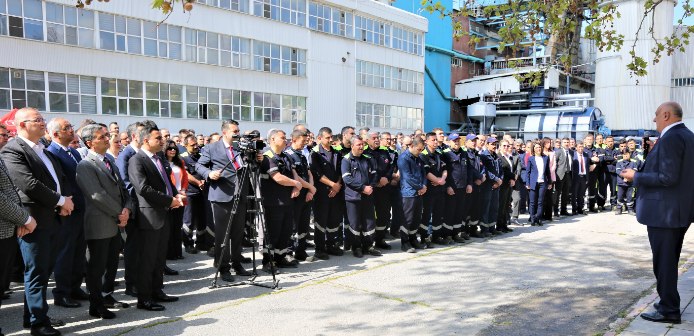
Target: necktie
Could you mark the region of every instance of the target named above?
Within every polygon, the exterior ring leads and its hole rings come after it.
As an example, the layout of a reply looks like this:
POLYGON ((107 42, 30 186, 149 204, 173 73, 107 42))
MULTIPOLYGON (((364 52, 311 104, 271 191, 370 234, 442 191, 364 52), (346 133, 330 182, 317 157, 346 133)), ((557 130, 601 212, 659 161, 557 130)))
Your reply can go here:
POLYGON ((580 165, 579 166, 580 168, 579 172, 581 175, 585 175, 585 173, 583 163, 583 155, 581 154, 579 154, 579 161, 580 165))
POLYGON ((151 157, 155 160, 155 161, 161 175, 167 187, 168 193, 169 191, 169 196, 173 196, 177 194, 174 191, 170 181, 158 156, 156 154, 151 157))
POLYGON ((235 168, 235 170, 237 170, 241 167, 240 166, 236 160, 233 152, 233 149, 230 145, 229 150, 231 159, 235 168))
POLYGON ((77 163, 78 163, 77 159, 74 156, 70 150, 68 148, 67 152, 72 159, 77 163))

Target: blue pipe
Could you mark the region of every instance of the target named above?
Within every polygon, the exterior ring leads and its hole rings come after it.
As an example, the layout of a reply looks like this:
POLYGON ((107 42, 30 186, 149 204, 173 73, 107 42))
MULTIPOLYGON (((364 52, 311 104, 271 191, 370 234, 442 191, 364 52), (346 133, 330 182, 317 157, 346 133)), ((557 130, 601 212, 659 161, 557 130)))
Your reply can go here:
POLYGON ((438 83, 431 72, 425 64, 425 71, 441 95, 444 100, 453 101, 457 101, 461 99, 447 96, 438 83))

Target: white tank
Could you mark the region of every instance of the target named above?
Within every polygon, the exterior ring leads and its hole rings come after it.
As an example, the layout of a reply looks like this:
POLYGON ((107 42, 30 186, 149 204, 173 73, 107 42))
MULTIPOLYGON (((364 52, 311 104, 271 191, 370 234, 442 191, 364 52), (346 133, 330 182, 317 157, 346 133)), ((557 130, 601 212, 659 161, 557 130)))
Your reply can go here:
MULTIPOLYGON (((631 62, 630 51, 634 41, 636 32, 644 12, 644 1, 624 1, 617 0, 613 1, 622 17, 614 21, 614 30, 626 37, 622 49, 618 52, 610 51, 598 52, 596 58, 595 107, 599 107, 605 116, 606 126, 613 130, 625 130, 654 129, 655 125, 652 121, 656 110, 659 105, 670 100, 672 58, 664 54, 658 64, 653 64, 653 54, 651 50, 656 45, 649 33, 648 27, 653 17, 646 18, 643 29, 639 34, 636 49, 637 56, 643 57, 648 64, 646 70, 648 74, 643 77, 631 77, 626 65, 631 62)), ((673 13, 676 2, 671 0, 665 0, 658 5, 653 14, 655 23, 654 34, 657 39, 661 40, 666 36, 670 36, 673 30, 673 13)))

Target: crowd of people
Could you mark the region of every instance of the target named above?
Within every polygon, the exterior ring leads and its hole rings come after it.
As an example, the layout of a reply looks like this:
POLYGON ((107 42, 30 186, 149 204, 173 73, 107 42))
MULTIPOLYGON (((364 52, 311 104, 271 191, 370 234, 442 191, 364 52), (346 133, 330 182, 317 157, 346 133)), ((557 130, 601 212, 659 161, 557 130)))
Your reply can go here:
POLYGON ((222 120, 221 132, 205 136, 183 128, 176 135, 148 120, 131 123, 122 133, 117 122, 106 125, 86 119, 77 128, 61 117, 46 121, 36 109, 26 107, 16 112, 17 135, 13 136, 0 124, 0 293, 5 295, 11 281, 24 281, 24 326, 34 335, 59 335, 63 321, 48 317, 47 289, 49 276, 54 275, 53 306, 76 308, 89 301, 89 315, 106 319, 116 318, 110 309, 130 307, 113 297, 120 257, 124 263, 125 294, 137 298, 137 308, 152 311, 165 310, 161 303, 178 301, 178 297, 165 294, 163 277, 179 274, 165 263, 206 250, 224 281, 234 282, 236 276, 252 275, 243 265, 252 261, 242 254, 243 247, 254 247, 253 206, 247 196, 261 193, 265 226, 259 242, 263 271, 278 274, 282 268, 294 268, 309 258, 323 260, 350 251, 354 257, 377 256, 392 248, 388 241, 399 238, 401 251, 411 253, 437 245, 448 245, 513 232, 509 226, 523 226, 518 215, 528 212, 533 227, 555 217, 606 210, 608 190, 612 212, 634 214, 634 186, 618 174, 624 168, 641 169, 645 155, 633 140, 616 143, 612 137, 587 135, 584 139, 536 139, 525 142, 507 135, 446 134, 441 128, 410 134, 380 132, 367 128, 343 127, 338 133, 325 126, 313 133, 303 125, 296 125, 291 132, 272 128, 263 140, 264 147, 251 162, 233 146, 242 133, 235 120, 222 120), (260 186, 254 189, 243 171, 253 164, 260 167, 260 186), (235 196, 238 200, 237 215, 231 216, 235 196), (228 226, 230 241, 222 248, 228 226), (88 293, 80 287, 84 280, 88 293), (313 246, 313 256, 306 253, 313 246))

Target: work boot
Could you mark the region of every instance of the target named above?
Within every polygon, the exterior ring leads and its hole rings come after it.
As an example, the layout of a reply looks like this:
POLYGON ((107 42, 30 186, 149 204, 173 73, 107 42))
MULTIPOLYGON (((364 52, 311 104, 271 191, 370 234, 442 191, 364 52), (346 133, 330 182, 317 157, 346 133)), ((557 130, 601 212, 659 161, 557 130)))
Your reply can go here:
POLYGON ((380 249, 388 250, 392 249, 392 248, 389 244, 384 241, 386 240, 380 240, 375 243, 375 247, 382 248, 380 249))
POLYGON ((336 256, 341 256, 345 253, 344 252, 341 248, 336 245, 334 246, 328 246, 327 249, 326 248, 328 254, 336 256))
POLYGON ((322 250, 315 250, 314 254, 314 258, 316 259, 325 260, 329 260, 330 257, 329 256, 327 252, 322 250))
POLYGON ((381 252, 377 250, 373 247, 370 247, 367 251, 368 254, 372 256, 381 256, 382 254, 381 252))
POLYGON ((423 244, 416 240, 415 239, 412 243, 411 241, 411 246, 415 248, 416 249, 425 249, 426 247, 427 246, 423 244))
POLYGON ((294 257, 295 259, 301 261, 305 261, 308 256, 305 250, 298 250, 300 251, 296 251, 294 257))
POLYGON ((427 248, 433 248, 434 246, 434 245, 431 241, 431 240, 427 238, 428 239, 425 239, 423 243, 426 247, 427 248))
POLYGON ((362 249, 360 248, 354 248, 352 252, 353 252, 353 256, 358 258, 362 258, 363 256, 362 249))
POLYGON ((452 237, 453 236, 447 236, 444 240, 445 244, 448 245, 453 245, 455 242, 452 237))
POLYGON ((479 232, 475 229, 470 234, 471 239, 472 238, 484 238, 484 235, 479 232))
POLYGON ((621 215, 622 212, 621 209, 617 209, 612 212, 616 215, 621 215))
POLYGON ((503 233, 499 231, 494 227, 490 227, 489 229, 489 233, 490 233, 495 236, 501 235, 503 233))
POLYGON ((454 243, 462 243, 466 242, 466 241, 462 235, 463 234, 459 234, 454 236, 453 235, 452 239, 454 243))
POLYGON ((483 232, 482 235, 485 239, 486 238, 493 236, 490 232, 483 232))
POLYGON ((636 215, 635 211, 631 210, 627 210, 629 211, 627 212, 629 215, 636 216, 636 215))
POLYGON ((407 243, 406 243, 401 246, 401 250, 404 252, 411 253, 415 253, 416 251, 411 244, 407 243))
POLYGON ((448 243, 448 241, 442 237, 436 237, 435 239, 434 237, 433 243, 439 245, 447 245, 448 243))

